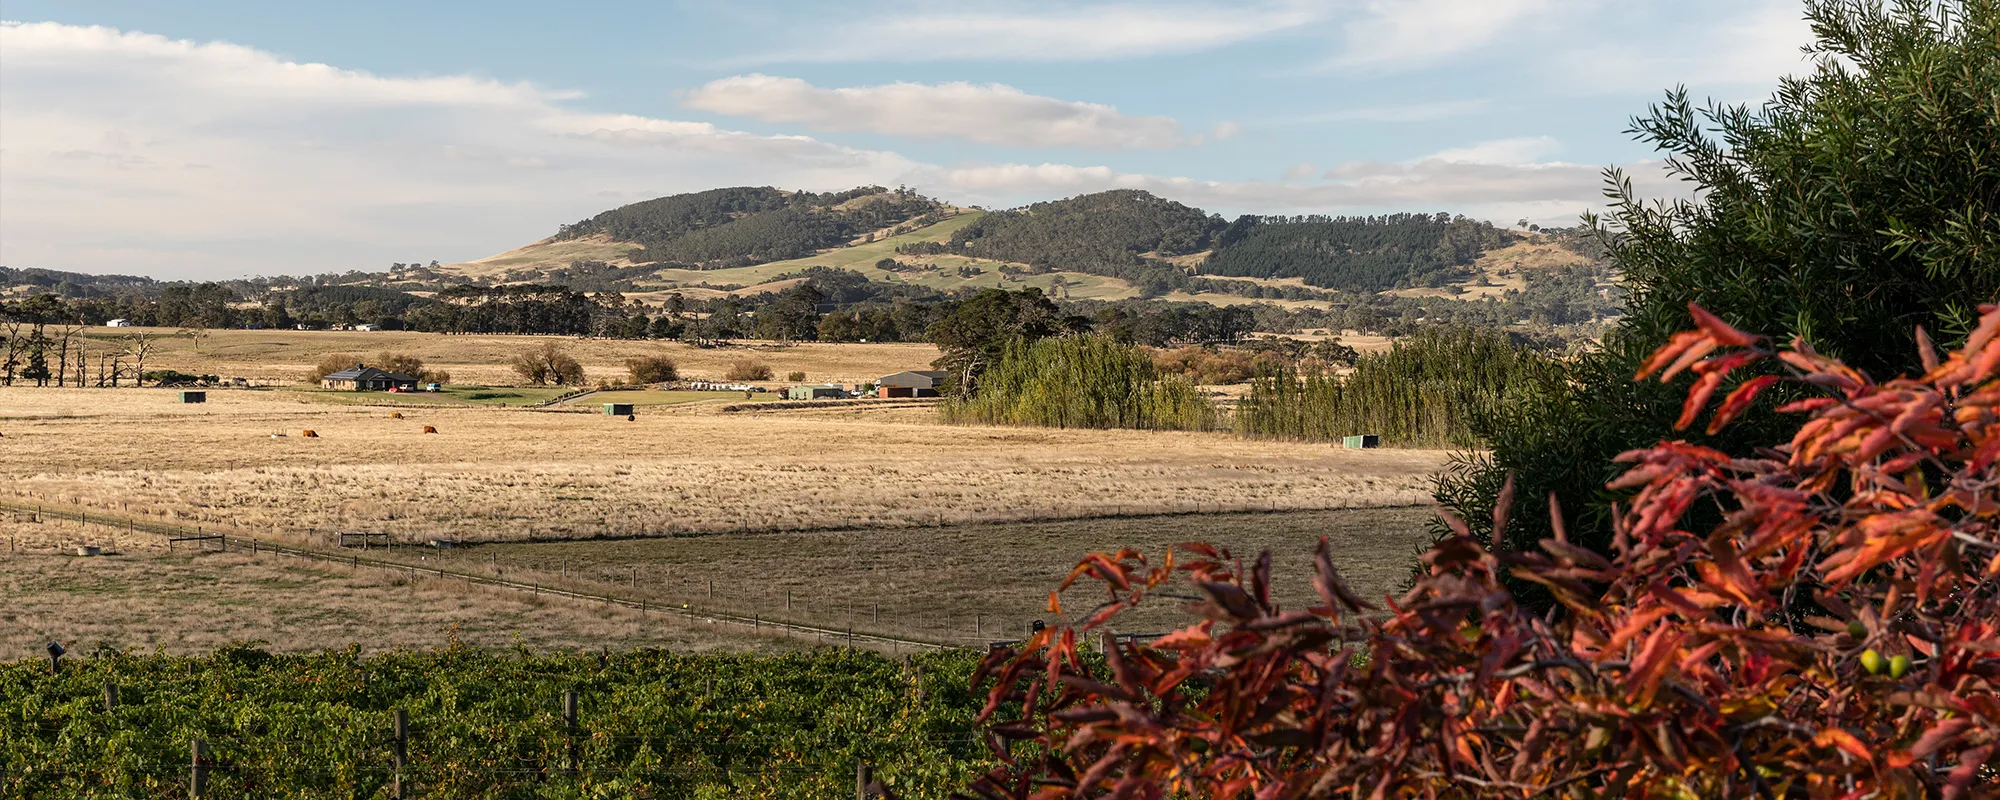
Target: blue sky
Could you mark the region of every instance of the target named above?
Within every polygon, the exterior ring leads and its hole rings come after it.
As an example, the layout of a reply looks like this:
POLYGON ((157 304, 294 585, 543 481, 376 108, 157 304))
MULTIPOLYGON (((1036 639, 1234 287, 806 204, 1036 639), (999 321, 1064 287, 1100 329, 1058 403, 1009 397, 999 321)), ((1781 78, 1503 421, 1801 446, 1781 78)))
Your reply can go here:
POLYGON ((949 201, 999 208, 1115 187, 1141 188, 1222 214, 1449 211, 1495 220, 1568 224, 1599 200, 1601 168, 1620 165, 1660 195, 1680 192, 1623 129, 1670 85, 1732 103, 1765 97, 1780 75, 1805 69, 1798 47, 1810 40, 1798 0, 1280 0, 1276 2, 944 3, 321 3, 2 0, 0 32, 0 264, 188 278, 382 268, 392 261, 464 261, 522 245, 601 209, 655 195, 735 184, 830 190, 868 183, 909 185, 949 201))

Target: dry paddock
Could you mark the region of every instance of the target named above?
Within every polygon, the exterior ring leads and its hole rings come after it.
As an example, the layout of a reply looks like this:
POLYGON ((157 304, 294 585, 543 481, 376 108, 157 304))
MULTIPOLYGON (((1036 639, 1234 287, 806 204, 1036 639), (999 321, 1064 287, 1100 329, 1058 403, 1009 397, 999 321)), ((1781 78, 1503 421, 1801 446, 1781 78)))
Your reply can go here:
POLYGON ((379 570, 312 563, 270 554, 201 553, 184 546, 170 556, 161 536, 125 536, 97 526, 0 520, 0 534, 12 545, 0 555, 0 660, 33 657, 51 640, 81 654, 104 648, 193 655, 244 641, 284 652, 355 646, 364 652, 443 647, 455 641, 471 646, 541 650, 660 647, 682 650, 782 650, 804 645, 801 640, 754 636, 627 609, 428 579, 411 579, 379 570), (78 557, 73 546, 84 541, 104 548, 104 556, 78 557))
POLYGON ((441 537, 474 540, 684 535, 718 532, 928 526, 951 523, 1083 518, 1114 514, 1381 507, 1422 503, 1444 453, 1401 450, 1350 451, 1327 445, 1245 440, 1228 434, 942 426, 911 410, 722 414, 700 409, 646 414, 634 422, 594 414, 488 408, 401 408, 398 420, 386 408, 315 403, 309 395, 278 391, 212 391, 204 405, 180 405, 171 391, 16 388, 0 391, 0 500, 73 506, 164 521, 267 532, 348 529, 388 532, 407 540, 441 537))

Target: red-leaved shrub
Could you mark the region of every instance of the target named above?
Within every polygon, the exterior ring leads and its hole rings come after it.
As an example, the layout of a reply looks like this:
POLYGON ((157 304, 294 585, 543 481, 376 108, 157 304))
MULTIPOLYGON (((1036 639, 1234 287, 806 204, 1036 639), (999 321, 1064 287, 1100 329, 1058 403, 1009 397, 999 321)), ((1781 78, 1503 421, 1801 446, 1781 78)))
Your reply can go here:
POLYGON ((1381 614, 1346 587, 1322 543, 1316 559, 1318 606, 1287 610, 1272 604, 1269 553, 1247 566, 1207 544, 1181 544, 1156 564, 1131 551, 1087 556, 1062 586, 1101 581, 1111 598, 1079 625, 1051 628, 988 657, 974 682, 993 681, 983 719, 1000 766, 969 789, 986 798, 1621 797, 1993 797, 2000 724, 2000 528, 2000 379, 2000 310, 1990 305, 1964 348, 1941 360, 1920 332, 1926 375, 1879 383, 1796 342, 1783 351, 1692 307, 1697 326, 1656 352, 1639 377, 1696 374, 1680 425, 1691 425, 1733 373, 1760 362, 1776 369, 1736 383, 1709 422, 1719 429, 1779 381, 1818 387, 1816 396, 1779 409, 1809 415, 1790 444, 1747 458, 1675 441, 1621 456, 1633 466, 1611 485, 1637 493, 1619 512, 1609 557, 1568 544, 1555 507, 1556 535, 1535 552, 1498 551, 1460 530, 1422 556, 1428 572, 1381 614), (1205 619, 1148 644, 1112 647, 1100 660, 1079 642, 1122 612, 1189 582, 1200 595, 1189 607, 1205 619), (1501 580, 1508 574, 1549 587, 1561 606, 1542 616, 1520 608, 1501 580))

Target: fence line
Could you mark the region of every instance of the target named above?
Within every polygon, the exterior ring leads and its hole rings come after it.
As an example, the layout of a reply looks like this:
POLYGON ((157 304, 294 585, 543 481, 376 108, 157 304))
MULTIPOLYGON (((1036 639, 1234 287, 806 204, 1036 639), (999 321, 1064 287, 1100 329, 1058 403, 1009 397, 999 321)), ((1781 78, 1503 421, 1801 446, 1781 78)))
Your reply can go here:
MULTIPOLYGON (((676 608, 618 596, 505 579, 453 569, 421 567, 379 557, 334 553, 304 546, 284 544, 239 532, 234 538, 215 536, 225 552, 269 553, 359 569, 366 567, 402 573, 410 577, 463 582, 468 587, 485 586, 622 607, 639 611, 642 616, 656 612, 679 617, 689 622, 734 625, 759 635, 769 629, 774 635, 814 637, 822 641, 917 649, 960 649, 958 645, 853 629, 851 625, 843 629, 754 614, 747 615, 708 608, 676 608)), ((177 535, 186 536, 188 529, 159 523, 72 510, 58 509, 0 501, 0 509, 33 514, 38 518, 56 518, 136 532, 163 534, 174 540, 177 535)), ((194 536, 209 540, 197 527, 194 536)))

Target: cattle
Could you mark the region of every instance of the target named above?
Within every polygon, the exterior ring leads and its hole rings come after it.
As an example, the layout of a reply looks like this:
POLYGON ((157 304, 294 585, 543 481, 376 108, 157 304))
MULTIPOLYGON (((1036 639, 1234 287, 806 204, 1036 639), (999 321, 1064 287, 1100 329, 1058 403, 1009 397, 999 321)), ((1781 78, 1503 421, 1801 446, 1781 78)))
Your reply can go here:
POLYGON ((424 434, 437 434, 438 432, 434 426, 428 425, 424 425, 422 432, 424 434))
POLYGON ((395 419, 405 419, 402 413, 398 411, 392 411, 389 416, 390 418, 395 419))
POLYGON ((318 434, 313 430, 307 429, 302 431, 302 438, 320 438, 318 434))

